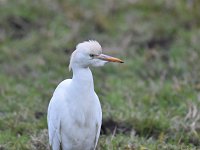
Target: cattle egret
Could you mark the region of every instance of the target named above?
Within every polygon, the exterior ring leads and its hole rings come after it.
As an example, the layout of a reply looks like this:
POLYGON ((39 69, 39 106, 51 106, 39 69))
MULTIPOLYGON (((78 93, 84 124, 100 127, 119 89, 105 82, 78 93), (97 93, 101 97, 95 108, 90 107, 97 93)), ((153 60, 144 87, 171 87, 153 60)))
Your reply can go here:
POLYGON ((123 63, 123 61, 117 58, 102 54, 102 49, 100 45, 97 41, 86 41, 81 43, 76 46, 76 50, 72 53, 69 66, 69 69, 73 71, 73 75, 72 79, 67 79, 61 82, 57 87, 54 92, 49 104, 48 109, 48 116, 47 114, 48 125, 49 143, 52 150, 95 150, 99 137, 102 119, 102 112, 100 103, 99 99, 94 90, 93 78, 92 73, 89 68, 89 66, 102 66, 108 62, 116 62, 123 63))

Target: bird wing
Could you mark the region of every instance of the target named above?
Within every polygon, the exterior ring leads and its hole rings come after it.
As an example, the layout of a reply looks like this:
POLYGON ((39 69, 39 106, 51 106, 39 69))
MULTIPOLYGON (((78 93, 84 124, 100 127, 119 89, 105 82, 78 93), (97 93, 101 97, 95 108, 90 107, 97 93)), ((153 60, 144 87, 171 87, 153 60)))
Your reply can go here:
POLYGON ((96 140, 95 143, 95 148, 96 148, 100 134, 101 127, 102 121, 102 115, 101 106, 99 100, 99 99, 96 93, 95 94, 96 98, 98 102, 97 108, 98 107, 96 110, 99 110, 98 115, 98 121, 97 119, 98 123, 97 125, 96 128, 97 126, 97 131, 95 139, 96 140))
POLYGON ((54 103, 54 97, 52 97, 51 101, 48 108, 48 117, 47 115, 48 126, 49 142, 51 148, 55 149, 59 149, 61 142, 60 127, 60 120, 61 122, 59 115, 55 110, 55 109, 56 108, 51 105, 56 103, 54 103))
POLYGON ((67 88, 71 80, 72 79, 67 79, 63 81, 62 81, 58 86, 54 92, 53 96, 50 101, 48 109, 47 119, 48 125, 49 143, 53 150, 59 150, 62 144, 61 143, 61 119, 63 103, 65 100, 65 91, 67 88))

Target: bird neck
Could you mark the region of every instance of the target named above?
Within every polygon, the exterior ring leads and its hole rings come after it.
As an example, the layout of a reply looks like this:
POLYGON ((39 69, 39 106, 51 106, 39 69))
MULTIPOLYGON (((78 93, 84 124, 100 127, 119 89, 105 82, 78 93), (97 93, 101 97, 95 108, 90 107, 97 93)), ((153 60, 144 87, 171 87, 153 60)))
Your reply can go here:
POLYGON ((81 67, 79 68, 72 68, 73 72, 73 74, 72 81, 75 86, 80 89, 81 88, 83 90, 92 90, 94 89, 93 78, 91 70, 90 71, 89 67, 85 68, 81 68, 81 67))

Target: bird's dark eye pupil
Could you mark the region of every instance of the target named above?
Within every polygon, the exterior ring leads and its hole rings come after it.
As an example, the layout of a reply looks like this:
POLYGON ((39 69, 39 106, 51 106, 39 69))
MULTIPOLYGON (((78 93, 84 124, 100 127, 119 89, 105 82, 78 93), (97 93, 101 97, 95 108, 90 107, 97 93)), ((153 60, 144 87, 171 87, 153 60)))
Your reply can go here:
POLYGON ((94 57, 95 55, 94 54, 90 54, 90 57, 94 57))

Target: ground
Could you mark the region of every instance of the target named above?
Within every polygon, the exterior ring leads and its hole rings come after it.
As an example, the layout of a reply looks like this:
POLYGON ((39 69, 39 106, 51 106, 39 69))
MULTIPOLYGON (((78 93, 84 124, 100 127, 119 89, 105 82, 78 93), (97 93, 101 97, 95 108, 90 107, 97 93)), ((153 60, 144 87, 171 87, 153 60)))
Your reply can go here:
POLYGON ((195 150, 200 149, 200 68, 200 2, 196 0, 155 0, 151 1, 143 0, 105 0, 97 2, 90 0, 68 0, 36 0, 32 1, 22 0, 14 1, 0 0, 0 66, 1 70, 0 79, 0 150, 48 150, 48 142, 46 117, 48 104, 54 90, 60 81, 71 77, 72 73, 68 71, 69 58, 77 43, 90 39, 95 39, 101 43, 104 53, 118 57, 124 60, 125 64, 109 64, 102 68, 92 68, 96 91, 101 101, 103 112, 103 124, 97 150, 125 150, 195 150))

